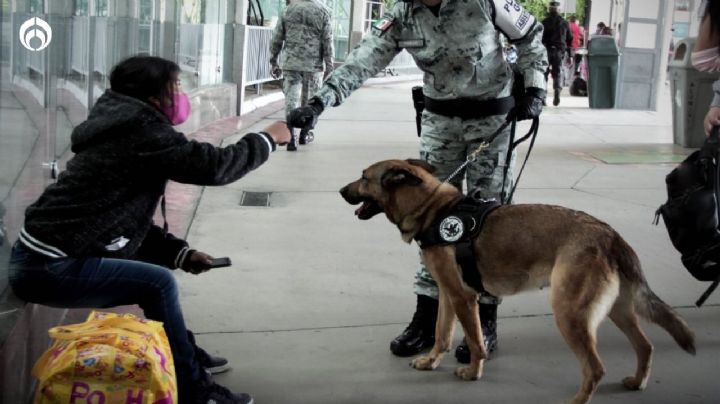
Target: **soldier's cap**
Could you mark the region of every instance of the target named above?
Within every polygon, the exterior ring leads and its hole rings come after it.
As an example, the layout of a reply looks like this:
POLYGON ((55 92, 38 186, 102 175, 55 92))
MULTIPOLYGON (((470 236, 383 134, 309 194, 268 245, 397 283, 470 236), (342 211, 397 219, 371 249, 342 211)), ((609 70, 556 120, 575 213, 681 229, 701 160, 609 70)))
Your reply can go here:
POLYGON ((558 7, 560 6, 560 2, 558 1, 551 1, 549 4, 550 7, 558 7))

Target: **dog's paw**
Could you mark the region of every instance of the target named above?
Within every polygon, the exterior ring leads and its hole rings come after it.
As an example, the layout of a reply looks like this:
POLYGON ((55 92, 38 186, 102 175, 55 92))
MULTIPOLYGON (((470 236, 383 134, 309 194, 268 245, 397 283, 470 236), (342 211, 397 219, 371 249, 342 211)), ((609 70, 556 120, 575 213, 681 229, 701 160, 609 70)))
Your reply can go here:
POLYGON ((645 383, 643 383, 633 376, 630 376, 623 379, 622 383, 624 387, 630 390, 644 390, 646 386, 645 387, 645 383))
POLYGON ((460 367, 455 370, 455 375, 460 378, 466 381, 476 380, 481 377, 481 371, 478 369, 473 369, 472 366, 467 366, 463 367, 460 367))
POLYGON ((410 366, 416 369, 421 370, 434 370, 437 366, 439 361, 429 356, 421 356, 412 360, 410 366))

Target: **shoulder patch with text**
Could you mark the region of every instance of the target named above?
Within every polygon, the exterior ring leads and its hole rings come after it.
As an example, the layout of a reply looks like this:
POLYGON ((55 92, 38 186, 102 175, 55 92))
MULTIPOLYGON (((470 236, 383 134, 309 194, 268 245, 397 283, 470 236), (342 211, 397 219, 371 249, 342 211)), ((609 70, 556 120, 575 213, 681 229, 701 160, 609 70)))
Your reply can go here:
POLYGON ((536 18, 521 6, 518 0, 490 0, 493 7, 494 24, 512 41, 521 39, 533 28, 536 18))

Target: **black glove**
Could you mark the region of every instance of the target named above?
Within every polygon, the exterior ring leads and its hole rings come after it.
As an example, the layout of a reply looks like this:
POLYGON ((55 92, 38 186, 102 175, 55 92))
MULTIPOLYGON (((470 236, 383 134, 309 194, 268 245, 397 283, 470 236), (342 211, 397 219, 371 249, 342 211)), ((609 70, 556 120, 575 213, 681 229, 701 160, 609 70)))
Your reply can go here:
POLYGON ((272 65, 271 70, 271 75, 274 79, 278 79, 282 74, 282 69, 277 65, 272 65))
POLYGON ((324 111, 324 107, 321 101, 318 98, 312 97, 306 106, 300 107, 293 110, 288 114, 288 123, 290 127, 301 128, 307 130, 314 129, 319 116, 324 111))
POLYGON ((510 119, 516 119, 519 121, 536 118, 541 114, 546 96, 546 91, 535 87, 530 87, 525 89, 525 93, 523 96, 516 100, 516 105, 510 113, 508 117, 510 119))

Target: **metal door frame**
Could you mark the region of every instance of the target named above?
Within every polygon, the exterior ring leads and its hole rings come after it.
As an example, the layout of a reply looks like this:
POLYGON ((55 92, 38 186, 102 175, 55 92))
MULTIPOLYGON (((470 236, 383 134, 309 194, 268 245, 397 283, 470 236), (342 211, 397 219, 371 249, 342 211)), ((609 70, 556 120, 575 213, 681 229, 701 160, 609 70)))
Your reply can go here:
MULTIPOLYGON (((623 101, 624 89, 626 83, 638 82, 645 83, 645 81, 634 81, 630 80, 626 82, 626 74, 625 70, 626 60, 625 56, 627 49, 632 49, 632 53, 639 54, 654 54, 655 65, 654 67, 653 76, 650 81, 651 87, 650 99, 647 107, 648 110, 656 110, 657 98, 660 75, 660 68, 662 64, 662 57, 667 54, 663 51, 664 43, 664 38, 666 23, 666 14, 667 0, 659 0, 658 15, 656 19, 648 18, 639 18, 630 16, 630 4, 636 1, 640 2, 643 0, 625 0, 625 6, 623 24, 621 32, 621 54, 618 72, 618 83, 615 104, 617 108, 626 108, 623 101), (628 37, 627 32, 630 23, 639 23, 652 24, 656 26, 655 49, 631 48, 626 47, 628 37)), ((632 108, 635 109, 643 109, 641 108, 632 108)))

